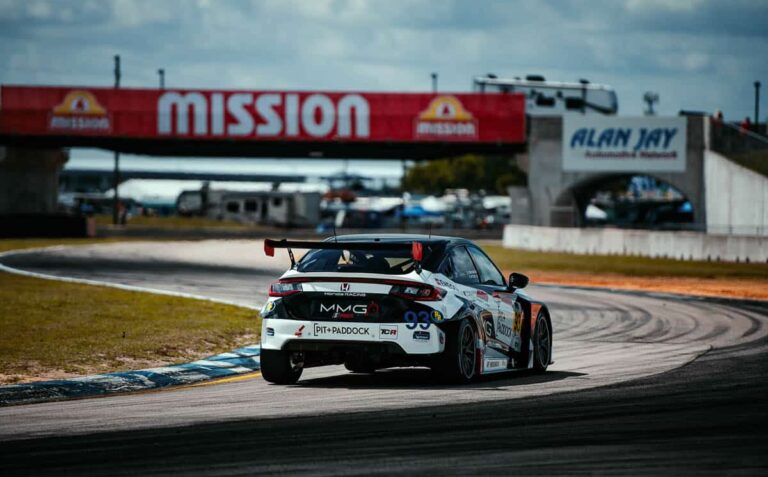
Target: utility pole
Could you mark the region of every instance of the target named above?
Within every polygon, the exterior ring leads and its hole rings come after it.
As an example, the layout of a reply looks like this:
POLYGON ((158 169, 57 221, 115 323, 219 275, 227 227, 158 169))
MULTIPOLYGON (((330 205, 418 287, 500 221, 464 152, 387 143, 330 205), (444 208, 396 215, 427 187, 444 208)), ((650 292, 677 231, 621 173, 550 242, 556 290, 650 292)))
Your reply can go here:
POLYGON ((438 75, 436 72, 432 72, 434 73, 431 73, 432 85, 432 91, 433 93, 437 93, 438 83, 438 75))
POLYGON ((587 93, 587 85, 589 84, 589 80, 584 79, 580 79, 579 82, 581 85, 581 113, 584 114, 586 113, 587 93))
MULTIPOLYGON (((754 115, 754 128, 756 133, 759 133, 759 95, 760 91, 761 83, 760 81, 755 81, 754 84, 755 92, 754 115)), ((766 134, 768 134, 768 125, 767 127, 766 134)))
POLYGON ((162 90, 166 89, 165 88, 165 72, 163 68, 161 68, 157 70, 159 77, 159 88, 162 90))
MULTIPOLYGON (((113 188, 113 224, 118 225, 120 220, 119 207, 120 202, 118 189, 120 183, 119 160, 119 152, 115 151, 114 154, 113 188)), ((120 66, 120 55, 114 55, 114 79, 115 81, 114 86, 117 90, 120 86, 121 71, 120 66)))

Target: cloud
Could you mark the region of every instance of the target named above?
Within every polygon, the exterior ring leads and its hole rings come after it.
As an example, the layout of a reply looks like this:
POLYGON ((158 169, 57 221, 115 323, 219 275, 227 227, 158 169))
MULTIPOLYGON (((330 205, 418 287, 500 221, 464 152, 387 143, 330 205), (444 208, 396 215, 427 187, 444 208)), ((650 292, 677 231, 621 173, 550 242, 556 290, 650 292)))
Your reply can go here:
POLYGON ((756 78, 768 85, 768 63, 764 59, 768 44, 768 6, 767 2, 698 0, 690 1, 628 0, 624 2, 575 0, 465 1, 262 0, 258 1, 104 0, 0 0, 0 83, 55 83, 111 85, 112 55, 122 55, 124 86, 152 87, 157 84, 156 68, 165 67, 168 86, 270 89, 338 89, 416 91, 430 88, 430 72, 439 72, 441 90, 469 91, 473 75, 491 72, 506 76, 540 73, 551 79, 571 81, 581 78, 613 85, 619 93, 620 107, 623 113, 637 114, 642 111, 641 93, 649 89, 661 93, 661 112, 674 115, 682 107, 709 110, 721 107, 726 115, 743 115, 749 108, 749 87, 756 78))

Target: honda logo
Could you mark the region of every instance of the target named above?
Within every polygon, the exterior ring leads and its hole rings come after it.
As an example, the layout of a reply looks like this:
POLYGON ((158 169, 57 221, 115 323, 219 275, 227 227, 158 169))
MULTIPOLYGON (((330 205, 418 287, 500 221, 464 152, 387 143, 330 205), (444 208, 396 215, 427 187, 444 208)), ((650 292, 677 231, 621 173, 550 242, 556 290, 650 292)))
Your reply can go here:
POLYGON ((349 291, 350 287, 349 283, 341 283, 340 288, 341 291, 349 291))

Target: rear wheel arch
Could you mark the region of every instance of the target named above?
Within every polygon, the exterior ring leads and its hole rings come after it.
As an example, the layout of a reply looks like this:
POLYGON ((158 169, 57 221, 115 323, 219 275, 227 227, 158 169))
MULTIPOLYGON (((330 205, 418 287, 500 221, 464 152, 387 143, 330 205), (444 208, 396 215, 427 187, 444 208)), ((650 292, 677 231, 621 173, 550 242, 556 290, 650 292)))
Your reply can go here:
POLYGON ((434 361, 432 367, 440 376, 444 380, 454 383, 468 383, 477 378, 480 374, 480 363, 479 348, 477 345, 477 339, 479 334, 476 318, 471 314, 446 324, 442 329, 446 334, 446 346, 444 352, 434 356, 434 361), (467 376, 462 367, 460 355, 462 351, 460 341, 466 327, 471 328, 474 336, 474 364, 471 376, 467 376))

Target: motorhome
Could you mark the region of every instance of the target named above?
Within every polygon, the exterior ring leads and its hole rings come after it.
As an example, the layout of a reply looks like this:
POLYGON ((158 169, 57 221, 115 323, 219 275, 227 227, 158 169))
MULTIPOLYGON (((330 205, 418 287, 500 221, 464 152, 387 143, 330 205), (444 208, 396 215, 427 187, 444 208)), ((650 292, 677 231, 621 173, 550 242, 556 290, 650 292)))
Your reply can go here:
POLYGON ((246 191, 234 191, 210 189, 205 187, 199 190, 191 190, 182 192, 177 200, 177 209, 180 215, 198 215, 223 220, 230 220, 245 223, 297 227, 312 227, 320 223, 320 208, 321 194, 317 192, 246 191))
POLYGON ((583 79, 575 83, 547 81, 543 76, 535 75, 529 75, 524 78, 516 77, 509 79, 500 78, 492 74, 484 76, 478 76, 473 79, 473 91, 483 93, 521 93, 526 95, 526 113, 533 116, 558 116, 568 114, 591 114, 614 115, 618 113, 618 105, 616 93, 610 86, 595 84, 583 79))

